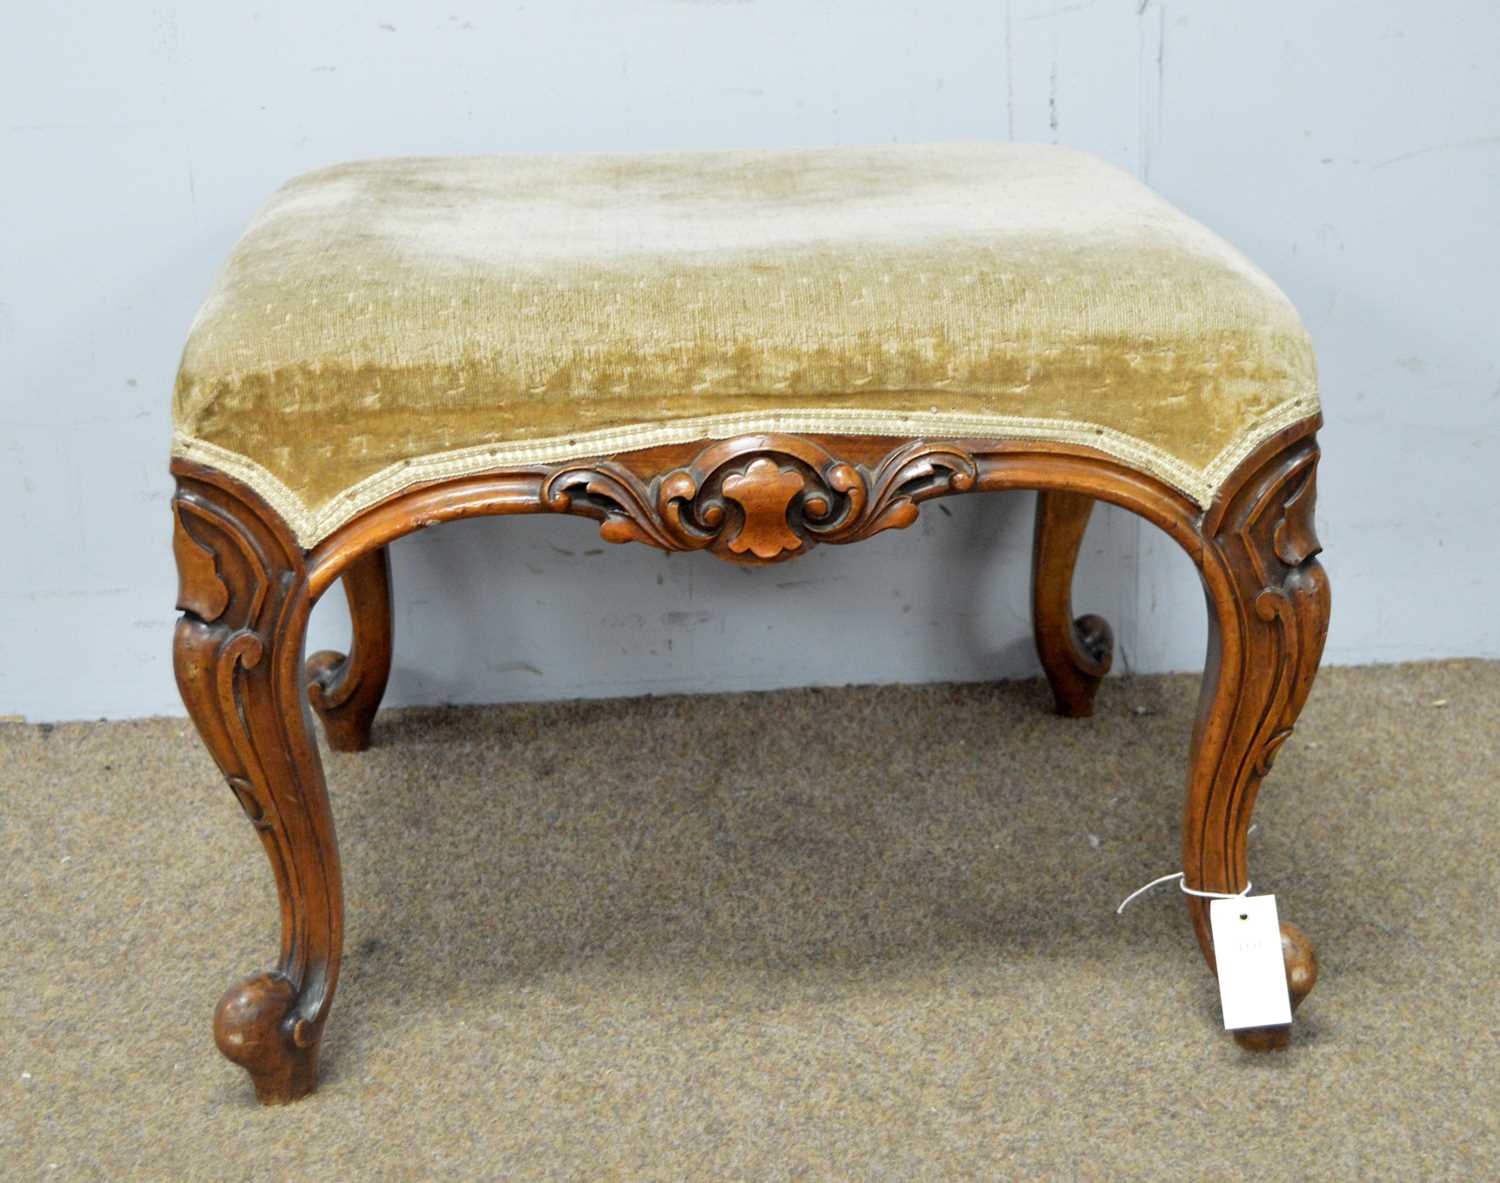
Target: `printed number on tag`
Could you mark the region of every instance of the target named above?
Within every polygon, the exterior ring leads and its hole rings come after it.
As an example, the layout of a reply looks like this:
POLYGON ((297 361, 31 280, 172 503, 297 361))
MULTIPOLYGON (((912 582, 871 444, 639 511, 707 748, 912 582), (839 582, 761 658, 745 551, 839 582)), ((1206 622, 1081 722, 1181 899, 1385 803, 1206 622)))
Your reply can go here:
POLYGON ((1275 897, 1269 894, 1229 899, 1213 899, 1210 904, 1210 919, 1225 1027, 1229 1030, 1284 1025, 1292 1021, 1275 897))

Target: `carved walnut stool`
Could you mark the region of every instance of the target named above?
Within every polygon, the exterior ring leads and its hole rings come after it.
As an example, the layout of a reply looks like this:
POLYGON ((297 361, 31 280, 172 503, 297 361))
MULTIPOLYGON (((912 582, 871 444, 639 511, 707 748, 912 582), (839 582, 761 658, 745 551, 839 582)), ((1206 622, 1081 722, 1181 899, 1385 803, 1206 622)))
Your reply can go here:
MULTIPOLYGON (((1094 500, 1126 506, 1168 532, 1199 566, 1210 607, 1207 667, 1190 759, 1181 860, 1189 886, 1234 893, 1247 883, 1245 836, 1258 786, 1298 716, 1321 656, 1330 601, 1312 526, 1319 409, 1310 342, 1287 298, 1243 256, 1124 174, 1073 151, 1013 144, 628 157, 393 159, 337 166, 296 179, 272 197, 236 247, 190 332, 174 397, 175 553, 181 580, 174 663, 184 702, 269 854, 282 902, 279 964, 232 987, 215 1015, 218 1047, 249 1071, 262 1102, 287 1102, 310 1092, 342 953, 340 862, 310 715, 317 711, 336 750, 363 749, 390 670, 392 623, 388 543, 425 525, 480 514, 563 512, 599 519, 603 537, 763 564, 910 524, 929 497, 1017 489, 1038 490, 1032 601, 1038 651, 1062 715, 1085 716, 1112 654, 1108 624, 1070 613, 1071 572, 1094 500), (341 579, 354 617, 350 653, 303 654, 312 604, 341 579)), ((1306 938, 1285 925, 1284 950, 1294 997, 1307 993, 1317 970, 1306 938)), ((1186 900, 1204 957, 1214 962, 1204 900, 1186 900)), ((1284 1042, 1285 1028, 1250 1033, 1260 1046, 1284 1042)))

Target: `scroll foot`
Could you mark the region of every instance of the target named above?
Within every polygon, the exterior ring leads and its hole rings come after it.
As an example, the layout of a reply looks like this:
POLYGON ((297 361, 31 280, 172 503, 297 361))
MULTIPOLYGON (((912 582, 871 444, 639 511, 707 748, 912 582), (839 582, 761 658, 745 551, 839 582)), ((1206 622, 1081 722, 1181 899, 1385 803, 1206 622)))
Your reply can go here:
MULTIPOLYGON (((1282 923, 1280 927, 1282 951, 1291 1005, 1294 1012, 1316 984, 1318 973, 1318 964, 1315 951, 1310 940, 1299 928, 1289 923, 1282 923)), ((1290 1024, 1272 1027, 1244 1029, 1234 1032, 1235 1040, 1241 1047, 1251 1051, 1272 1051, 1285 1049, 1290 1043, 1290 1024)))
POLYGON ((295 1017, 296 991, 291 981, 278 973, 268 972, 250 976, 229 989, 218 1004, 214 1019, 214 1038, 222 1054, 248 1071, 261 1104, 287 1104, 310 1094, 316 1086, 320 1032, 307 1019, 295 1017))

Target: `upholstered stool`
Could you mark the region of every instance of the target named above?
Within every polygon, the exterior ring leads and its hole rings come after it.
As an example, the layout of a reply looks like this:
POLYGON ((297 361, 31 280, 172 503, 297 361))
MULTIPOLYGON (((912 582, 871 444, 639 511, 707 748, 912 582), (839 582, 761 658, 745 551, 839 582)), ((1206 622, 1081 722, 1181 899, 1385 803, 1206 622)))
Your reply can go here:
MULTIPOLYGON (((1246 885, 1245 838, 1258 785, 1295 722, 1321 657, 1330 600, 1312 525, 1319 407, 1309 339, 1288 299, 1243 256, 1123 173, 1071 150, 1033 146, 975 145, 682 155, 374 160, 296 178, 272 197, 234 250, 191 330, 174 395, 175 552, 181 582, 174 666, 186 705, 269 854, 283 905, 279 964, 239 983, 221 1001, 214 1028, 223 1053, 248 1069, 263 1102, 289 1101, 310 1091, 342 954, 339 858, 310 713, 316 710, 335 749, 363 748, 390 669, 392 621, 387 543, 420 527, 468 515, 561 512, 597 518, 603 537, 763 564, 912 523, 925 499, 959 493, 1037 489, 1033 601, 1037 648, 1061 714, 1085 716, 1112 654, 1108 625, 1070 612, 1071 571, 1094 500, 1126 506, 1167 531, 1199 567, 1209 602, 1209 655, 1191 753, 1181 858, 1189 887, 1233 893, 1246 885), (350 653, 303 655, 312 604, 341 579, 354 617, 350 653)), ((1284 953, 1294 999, 1311 987, 1316 965, 1305 937, 1284 925, 1284 953)), ((1215 961, 1203 899, 1187 904, 1204 956, 1215 961)), ((1247 1042, 1268 1047, 1286 1039, 1281 1027, 1251 1033, 1247 1042)))

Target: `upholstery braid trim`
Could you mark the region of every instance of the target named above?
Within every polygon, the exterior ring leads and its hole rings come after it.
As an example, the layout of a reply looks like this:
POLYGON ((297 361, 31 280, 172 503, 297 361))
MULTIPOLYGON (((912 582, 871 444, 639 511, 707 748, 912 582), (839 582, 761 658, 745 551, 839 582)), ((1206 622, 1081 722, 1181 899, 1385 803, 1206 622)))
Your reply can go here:
POLYGON ((1202 471, 1151 445, 1116 430, 1083 422, 937 412, 805 409, 727 414, 580 433, 573 436, 468 447, 399 462, 371 474, 319 507, 309 507, 282 480, 248 457, 181 433, 173 434, 172 455, 220 470, 252 487, 281 516, 301 546, 308 550, 368 508, 415 485, 517 467, 558 463, 655 447, 759 433, 862 435, 898 438, 1023 440, 1060 443, 1091 448, 1176 488, 1207 509, 1225 478, 1262 442, 1286 428, 1320 413, 1317 396, 1307 395, 1288 400, 1240 432, 1202 471))

